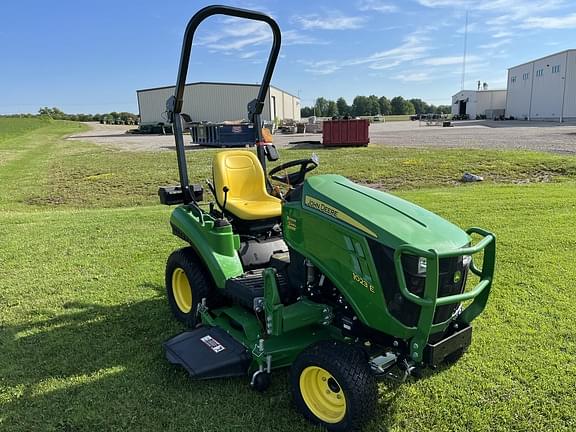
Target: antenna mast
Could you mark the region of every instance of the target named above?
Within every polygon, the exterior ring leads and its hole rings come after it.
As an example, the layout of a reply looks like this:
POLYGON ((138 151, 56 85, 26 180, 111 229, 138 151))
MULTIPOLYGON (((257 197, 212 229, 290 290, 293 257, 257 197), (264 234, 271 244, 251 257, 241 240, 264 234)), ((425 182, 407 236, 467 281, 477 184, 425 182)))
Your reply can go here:
POLYGON ((464 90, 465 82, 466 61, 467 49, 467 44, 468 22, 468 9, 466 12, 464 38, 464 50, 463 54, 462 73, 461 86, 461 90, 464 90))

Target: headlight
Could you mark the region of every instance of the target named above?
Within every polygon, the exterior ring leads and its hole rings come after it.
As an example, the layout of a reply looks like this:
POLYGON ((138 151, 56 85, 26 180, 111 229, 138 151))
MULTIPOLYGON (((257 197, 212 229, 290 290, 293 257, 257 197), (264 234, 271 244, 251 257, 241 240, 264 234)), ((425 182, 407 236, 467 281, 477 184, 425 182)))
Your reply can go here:
POLYGON ((427 269, 427 259, 423 257, 419 257, 418 262, 417 269, 417 273, 420 274, 425 274, 427 269))
POLYGON ((462 262, 464 267, 468 267, 472 260, 472 256, 470 255, 464 255, 462 258, 462 262))

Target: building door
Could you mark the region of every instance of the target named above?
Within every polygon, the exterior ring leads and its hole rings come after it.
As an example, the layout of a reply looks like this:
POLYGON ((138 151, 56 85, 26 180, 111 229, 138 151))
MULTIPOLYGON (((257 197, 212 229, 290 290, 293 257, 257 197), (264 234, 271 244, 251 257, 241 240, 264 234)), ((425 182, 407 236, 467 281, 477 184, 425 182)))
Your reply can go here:
POLYGON ((272 106, 272 116, 271 120, 273 121, 275 120, 277 115, 276 106, 276 98, 275 96, 271 96, 272 106))
POLYGON ((459 115, 461 115, 461 116, 466 114, 466 108, 467 102, 463 100, 462 100, 460 101, 459 102, 459 115))

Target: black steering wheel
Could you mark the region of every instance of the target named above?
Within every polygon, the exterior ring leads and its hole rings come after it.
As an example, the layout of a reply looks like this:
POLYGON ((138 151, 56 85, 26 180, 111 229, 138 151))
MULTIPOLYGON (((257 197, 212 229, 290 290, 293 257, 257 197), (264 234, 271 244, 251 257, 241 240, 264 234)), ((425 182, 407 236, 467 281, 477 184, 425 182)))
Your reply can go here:
POLYGON ((272 179, 289 185, 295 186, 304 182, 305 176, 306 174, 316 168, 319 164, 319 159, 314 153, 310 159, 302 159, 290 161, 280 165, 270 170, 269 175, 272 179), (288 173, 284 175, 278 175, 277 173, 297 166, 301 168, 297 171, 292 173, 288 173))

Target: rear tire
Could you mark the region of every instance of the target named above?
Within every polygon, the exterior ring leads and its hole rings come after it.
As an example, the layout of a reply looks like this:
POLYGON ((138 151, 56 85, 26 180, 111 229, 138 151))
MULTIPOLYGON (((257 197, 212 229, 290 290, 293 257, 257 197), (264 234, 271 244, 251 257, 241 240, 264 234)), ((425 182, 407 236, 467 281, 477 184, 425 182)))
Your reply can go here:
POLYGON ((195 327, 198 323, 197 309, 203 298, 209 299, 210 294, 214 291, 212 281, 207 270, 191 246, 174 251, 169 257, 166 266, 165 279, 168 301, 172 312, 176 319, 180 321, 190 328, 195 327))
POLYGON ((296 359, 291 368, 291 383, 294 402, 298 410, 311 422, 321 426, 330 431, 340 431, 359 430, 374 414, 377 396, 377 386, 365 356, 360 350, 348 344, 335 341, 322 341, 311 346, 303 351, 296 359))

